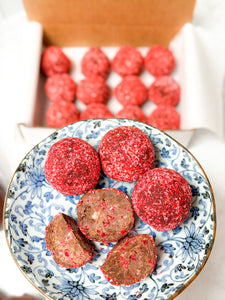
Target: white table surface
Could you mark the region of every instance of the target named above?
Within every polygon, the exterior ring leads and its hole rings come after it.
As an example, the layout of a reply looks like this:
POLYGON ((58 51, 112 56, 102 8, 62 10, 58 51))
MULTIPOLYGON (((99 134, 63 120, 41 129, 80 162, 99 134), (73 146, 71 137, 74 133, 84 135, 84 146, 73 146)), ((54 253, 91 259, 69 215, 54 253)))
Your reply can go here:
MULTIPOLYGON (((30 118, 26 113, 26 108, 21 95, 19 82, 21 71, 20 67, 21 54, 19 48, 22 26, 27 22, 21 0, 12 0, 8 1, 0 0, 0 102, 1 104, 0 113, 0 184, 6 190, 14 171, 22 159, 30 149, 30 146, 17 140, 15 132, 17 123, 21 122, 25 122, 30 118)), ((225 225, 225 142, 215 134, 203 129, 197 129, 190 143, 188 148, 193 154, 204 168, 213 188, 216 202, 217 218, 217 229, 216 238, 212 252, 207 263, 201 272, 191 285, 182 292, 176 299, 181 300, 194 300, 201 299, 208 300, 215 299, 219 300, 225 299, 225 225)), ((31 294, 41 297, 37 290, 29 283, 21 273, 13 261, 6 244, 4 232, 0 229, 0 292, 12 296, 19 296, 25 294, 31 294)), ((224 36, 224 45, 225 43, 225 1, 221 0, 198 0, 194 15, 193 24, 204 28, 213 35, 224 36)), ((223 61, 218 60, 218 64, 224 64, 224 74, 225 72, 225 52, 223 61)), ((5 298, 0 295, 0 300, 5 298)))

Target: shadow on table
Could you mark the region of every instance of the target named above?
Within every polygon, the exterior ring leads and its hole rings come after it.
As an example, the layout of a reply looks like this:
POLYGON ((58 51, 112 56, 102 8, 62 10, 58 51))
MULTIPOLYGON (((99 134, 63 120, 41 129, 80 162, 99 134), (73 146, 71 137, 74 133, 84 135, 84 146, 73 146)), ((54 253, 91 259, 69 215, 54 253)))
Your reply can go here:
POLYGON ((13 296, 7 296, 0 291, 0 300, 41 300, 45 299, 42 297, 38 297, 26 294, 25 294, 22 296, 17 296, 19 297, 13 296))

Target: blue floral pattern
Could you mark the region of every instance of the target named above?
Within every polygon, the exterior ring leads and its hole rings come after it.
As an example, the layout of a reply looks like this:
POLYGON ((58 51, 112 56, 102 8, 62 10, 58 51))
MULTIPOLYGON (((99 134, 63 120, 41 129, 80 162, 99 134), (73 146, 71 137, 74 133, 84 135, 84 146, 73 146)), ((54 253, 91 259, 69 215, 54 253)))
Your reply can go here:
MULTIPOLYGON (((205 263, 211 251, 215 234, 215 205, 212 190, 205 174, 201 167, 192 155, 174 140, 159 130, 140 122, 121 119, 111 119, 105 120, 97 119, 78 122, 58 130, 31 150, 18 167, 14 175, 8 191, 5 213, 5 230, 10 249, 20 268, 29 280, 46 296, 53 299, 89 299, 93 300, 108 299, 148 299, 155 300, 167 299, 181 292, 193 279, 205 263), (45 179, 44 170, 44 165, 47 153, 51 146, 57 141, 68 136, 76 136, 88 142, 97 150, 99 142, 107 131, 116 127, 128 125, 137 127, 144 131, 149 137, 154 146, 155 152, 156 167, 166 167, 174 169, 187 179, 192 189, 193 199, 189 217, 185 222, 171 231, 163 232, 158 232, 142 221, 137 217, 133 231, 140 233, 145 233, 153 235, 157 246, 157 265, 153 273, 144 280, 131 286, 114 286, 107 282, 99 268, 113 244, 106 246, 100 243, 95 243, 96 253, 93 262, 89 262, 80 268, 66 269, 57 266, 52 258, 51 252, 46 249, 45 240, 45 228, 57 213, 61 211, 76 219, 76 206, 81 196, 66 196, 59 193, 50 186, 45 179)), ((102 174, 97 188, 112 187, 123 190, 130 198, 135 183, 128 183, 115 181, 102 174)))

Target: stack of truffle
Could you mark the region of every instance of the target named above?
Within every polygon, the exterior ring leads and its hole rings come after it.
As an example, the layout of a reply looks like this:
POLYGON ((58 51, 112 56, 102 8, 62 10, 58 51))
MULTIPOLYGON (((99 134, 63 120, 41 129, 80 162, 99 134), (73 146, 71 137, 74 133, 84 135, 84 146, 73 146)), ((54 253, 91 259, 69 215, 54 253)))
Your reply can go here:
POLYGON ((154 45, 150 48, 144 58, 138 49, 133 47, 128 46, 120 47, 111 62, 102 50, 98 48, 91 48, 86 52, 81 61, 81 71, 85 78, 80 81, 78 86, 69 74, 71 67, 71 62, 68 57, 64 54, 61 48, 54 46, 47 47, 44 51, 41 58, 41 70, 48 77, 45 86, 45 91, 48 99, 52 102, 47 111, 46 120, 49 127, 59 128, 77 121, 94 118, 126 118, 145 122, 162 130, 171 129, 179 129, 180 125, 180 116, 175 107, 179 102, 180 98, 180 86, 170 75, 175 67, 175 59, 173 53, 166 47, 154 45), (110 110, 107 104, 111 96, 111 91, 106 81, 112 71, 120 75, 121 79, 118 85, 113 88, 112 93, 116 100, 122 105, 122 109, 114 115, 110 110), (142 81, 140 75, 144 69, 156 79, 147 87, 142 81), (157 106, 148 116, 142 111, 142 106, 148 99, 157 106), (80 112, 74 102, 77 99, 85 105, 85 109, 80 112))
POLYGON ((62 194, 71 195, 83 194, 77 206, 77 222, 71 217, 61 213, 55 216, 46 229, 46 246, 52 252, 55 262, 63 267, 69 268, 80 267, 94 258, 94 247, 91 241, 107 243, 116 242, 102 266, 100 267, 106 279, 111 283, 117 285, 129 285, 140 281, 153 272, 156 264, 157 252, 153 237, 147 234, 134 234, 130 232, 134 225, 134 211, 145 222, 157 230, 162 231, 173 229, 187 219, 190 210, 192 199, 191 189, 188 183, 179 173, 167 168, 155 168, 154 149, 151 142, 146 134, 138 128, 129 126, 122 126, 108 131, 101 140, 98 147, 98 152, 88 143, 76 137, 69 137, 58 141, 49 150, 45 164, 45 171, 46 181, 62 194), (109 177, 118 181, 135 182, 131 200, 123 191, 113 188, 95 189, 100 176, 101 170, 109 177))

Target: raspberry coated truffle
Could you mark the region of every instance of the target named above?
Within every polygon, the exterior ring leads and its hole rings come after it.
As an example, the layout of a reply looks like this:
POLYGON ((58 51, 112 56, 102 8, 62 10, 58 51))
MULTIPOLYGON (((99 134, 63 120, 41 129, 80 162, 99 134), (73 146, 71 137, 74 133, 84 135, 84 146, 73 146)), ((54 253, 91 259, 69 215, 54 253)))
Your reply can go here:
POLYGON ((67 73, 70 71, 71 67, 71 63, 70 59, 66 56, 60 47, 56 46, 48 46, 43 52, 41 58, 41 69, 43 73, 47 76, 52 76, 53 74, 62 73, 67 73))
POLYGON ((190 186, 184 177, 183 177, 177 172, 171 169, 165 168, 154 168, 156 169, 149 170, 139 178, 132 192, 132 201, 134 209, 137 214, 143 221, 159 231, 165 231, 173 229, 185 221, 188 217, 190 211, 192 200, 192 192, 190 186))
POLYGON ((44 169, 45 171, 45 176, 48 183, 52 185, 52 187, 61 193, 67 195, 76 195, 81 194, 86 192, 90 189, 94 188, 98 181, 100 176, 100 171, 101 169, 99 157, 97 152, 91 145, 84 141, 78 138, 74 137, 67 137, 56 142, 50 149, 47 156, 44 169))
POLYGON ((109 177, 115 180, 128 182, 132 182, 137 180, 141 174, 154 167, 154 149, 152 144, 150 140, 146 134, 138 128, 130 126, 122 126, 111 130, 106 133, 101 140, 98 147, 102 168, 105 174, 109 177))
POLYGON ((171 50, 170 51, 167 47, 158 45, 153 45, 149 50, 145 58, 145 67, 147 71, 155 77, 160 76, 168 75, 174 70, 175 66, 175 58, 171 50))
POLYGON ((142 71, 144 63, 144 60, 139 50, 133 47, 129 46, 122 46, 118 51, 112 61, 112 69, 117 73, 122 76, 131 75, 139 75, 142 71))
POLYGON ((147 119, 147 123, 161 130, 176 130, 180 128, 180 115, 179 113, 174 106, 165 104, 160 104, 151 112, 147 119))
POLYGON ((53 258, 58 265, 62 267, 69 268, 75 268, 80 267, 85 264, 93 258, 94 254, 94 250, 92 245, 90 242, 80 231, 75 220, 71 217, 62 213, 58 213, 53 219, 46 228, 46 236, 45 234, 46 247, 53 253, 53 258))
POLYGON ((93 75, 93 76, 85 78, 86 79, 81 80, 78 86, 77 91, 77 99, 81 101, 83 103, 87 105, 93 103, 101 103, 105 104, 109 99, 110 95, 110 90, 104 78, 98 75, 93 75))
POLYGON ((74 103, 66 101, 61 101, 59 102, 52 102, 49 106, 46 113, 46 121, 48 126, 54 128, 60 128, 75 122, 79 121, 79 111, 74 103))
POLYGON ((94 103, 87 105, 87 107, 81 112, 80 116, 80 120, 85 120, 95 118, 113 118, 113 115, 109 109, 105 104, 99 103, 94 103))
POLYGON ((76 84, 69 74, 65 73, 61 73, 63 74, 55 74, 50 77, 46 80, 45 87, 45 89, 46 95, 49 100, 54 102, 67 101, 73 102, 75 100, 76 94, 76 88, 77 90, 76 84))
POLYGON ((172 78, 173 77, 167 76, 160 76, 162 77, 157 77, 154 82, 150 85, 149 90, 149 97, 151 101, 157 105, 162 104, 166 104, 175 106, 179 103, 180 97, 180 87, 177 81, 172 78))
POLYGON ((106 188, 104 189, 100 189, 88 191, 81 199, 77 205, 77 209, 78 225, 82 233, 88 238, 95 241, 106 243, 114 242, 117 241, 126 235, 132 228, 134 224, 134 220, 133 209, 130 201, 127 195, 122 191, 117 189, 111 188, 106 188))
POLYGON ((98 48, 90 48, 85 54, 82 59, 81 62, 81 70, 84 75, 88 77, 92 76, 93 75, 99 75, 105 78, 107 78, 109 74, 110 70, 110 61, 102 50, 98 48))
POLYGON ((115 118, 125 118, 138 121, 145 122, 147 121, 147 118, 143 111, 139 106, 135 105, 128 105, 124 107, 119 111, 115 114, 115 118))
POLYGON ((114 285, 123 285, 127 286, 139 282, 145 278, 154 271, 156 265, 157 257, 157 249, 153 237, 147 234, 143 234, 133 235, 131 234, 121 240, 115 245, 113 247, 108 254, 106 260, 100 268, 108 282, 114 285))
POLYGON ((129 76, 123 77, 122 81, 114 88, 113 93, 115 97, 123 106, 130 105, 141 105, 146 101, 148 94, 148 93, 147 89, 145 85, 138 76, 129 76))

